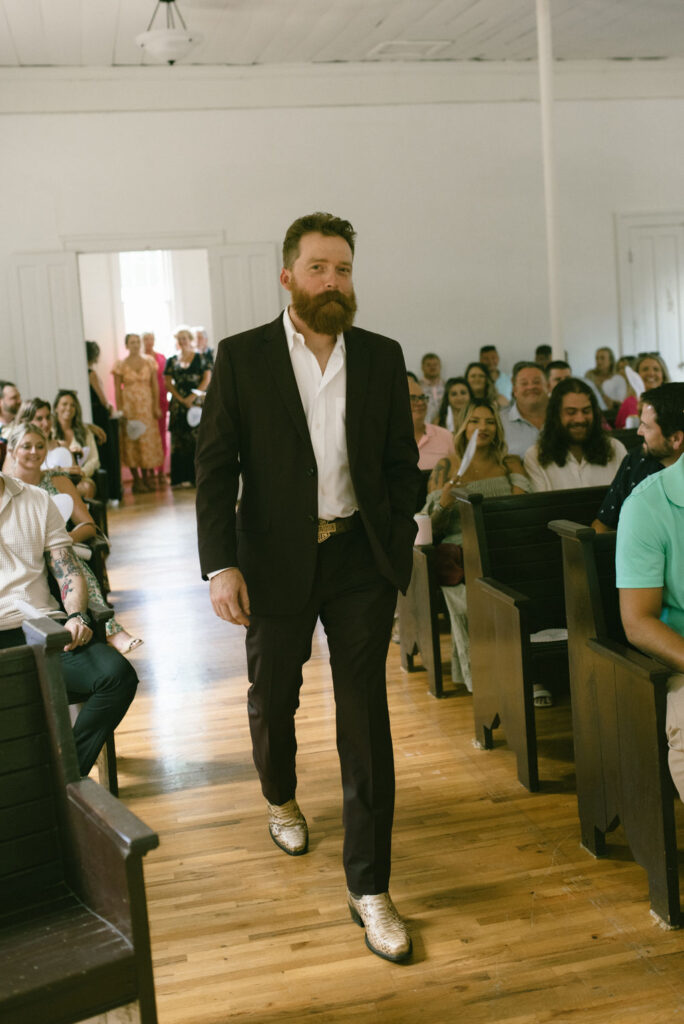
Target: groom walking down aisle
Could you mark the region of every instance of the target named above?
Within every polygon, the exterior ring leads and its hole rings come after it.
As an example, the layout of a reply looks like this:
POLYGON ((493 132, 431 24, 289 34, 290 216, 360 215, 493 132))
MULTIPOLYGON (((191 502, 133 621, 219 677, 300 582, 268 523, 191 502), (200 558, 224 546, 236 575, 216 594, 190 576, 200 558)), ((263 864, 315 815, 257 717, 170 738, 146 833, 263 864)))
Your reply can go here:
POLYGON ((202 575, 210 580, 211 602, 218 617, 247 627, 248 709, 254 760, 266 801, 269 832, 276 845, 293 857, 308 852, 308 828, 296 799, 295 720, 304 663, 310 658, 313 631, 319 616, 327 635, 336 708, 336 730, 343 785, 344 862, 351 918, 365 928, 366 944, 376 955, 399 963, 411 954, 411 939, 389 895, 395 772, 384 673, 398 588, 405 591, 411 574, 415 505, 420 481, 402 350, 396 341, 353 326, 356 304, 352 278, 355 232, 349 222, 323 212, 296 219, 285 234, 280 282, 291 295, 290 304, 274 322, 223 340, 218 348, 213 375, 204 406, 197 447, 197 517, 202 575), (239 477, 244 487, 236 512, 239 477))

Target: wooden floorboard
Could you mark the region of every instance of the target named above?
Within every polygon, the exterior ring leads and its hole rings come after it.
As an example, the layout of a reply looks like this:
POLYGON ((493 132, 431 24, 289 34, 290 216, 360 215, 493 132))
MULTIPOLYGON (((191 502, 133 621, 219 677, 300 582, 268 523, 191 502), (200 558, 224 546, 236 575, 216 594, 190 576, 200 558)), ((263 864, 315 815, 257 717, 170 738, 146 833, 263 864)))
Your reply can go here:
MULTIPOLYGON (((137 699, 117 733, 121 798, 160 835, 160 848, 147 856, 145 865, 160 1024, 221 1024, 225 1022, 343 1024, 350 1022, 513 1024, 635 1022, 646 1024, 684 1020, 684 932, 662 929, 650 916, 645 872, 633 862, 618 831, 609 839, 614 858, 597 861, 580 848, 568 703, 539 713, 541 793, 529 794, 517 782, 514 758, 501 737, 492 752, 473 746, 471 700, 462 689, 441 702, 428 695, 425 673, 403 674, 396 645, 389 650, 388 677, 397 777, 392 896, 411 927, 415 952, 411 963, 397 967, 370 955, 346 908, 341 856, 341 786, 335 744, 332 697, 324 634, 318 629, 298 711, 298 798, 310 824, 310 853, 290 859, 273 845, 265 827, 264 805, 251 759, 245 700, 247 685, 243 630, 215 619, 197 566, 193 491, 130 499, 110 516, 110 576, 119 619, 146 642, 130 657, 141 678, 137 699)), ((678 805, 680 848, 684 849, 684 817, 678 805)))

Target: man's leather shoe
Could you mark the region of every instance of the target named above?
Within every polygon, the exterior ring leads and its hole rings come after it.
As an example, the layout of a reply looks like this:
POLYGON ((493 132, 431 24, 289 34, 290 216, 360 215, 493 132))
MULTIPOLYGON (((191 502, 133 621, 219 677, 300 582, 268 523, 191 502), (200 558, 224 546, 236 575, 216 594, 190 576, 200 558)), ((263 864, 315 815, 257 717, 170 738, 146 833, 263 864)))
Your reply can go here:
POLYGON ((365 928, 365 941, 368 948, 379 957, 394 962, 401 962, 407 959, 412 951, 412 943, 404 924, 387 892, 381 894, 356 896, 347 890, 348 903, 352 919, 359 925, 365 928))
POLYGON ((275 844, 291 856, 298 856, 306 853, 308 848, 308 830, 306 821, 299 808, 294 798, 281 805, 267 803, 269 832, 275 844))

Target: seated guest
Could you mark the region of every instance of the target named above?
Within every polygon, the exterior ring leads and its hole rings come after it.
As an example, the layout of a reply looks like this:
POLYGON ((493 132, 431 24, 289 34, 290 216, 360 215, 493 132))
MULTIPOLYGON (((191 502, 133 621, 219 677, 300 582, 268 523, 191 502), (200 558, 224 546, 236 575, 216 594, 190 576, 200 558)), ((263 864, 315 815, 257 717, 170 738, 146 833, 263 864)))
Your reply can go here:
POLYGON ((557 384, 562 380, 573 376, 571 368, 569 363, 563 360, 552 360, 545 368, 545 373, 548 385, 549 394, 551 393, 557 384))
MULTIPOLYGON (((644 392, 659 387, 663 384, 670 382, 670 377, 664 362, 657 353, 641 353, 637 358, 634 367, 635 371, 642 379, 644 392)), ((620 406, 615 419, 615 427, 621 429, 632 425, 627 421, 632 417, 639 417, 637 396, 632 387, 628 385, 628 394, 620 406)))
POLYGON ((427 421, 431 423, 436 415, 443 397, 445 384, 441 376, 441 359, 434 353, 426 353, 422 358, 421 363, 422 379, 418 382, 422 385, 423 391, 428 397, 427 421))
POLYGON ((0 380, 0 438, 5 439, 14 420, 21 404, 21 397, 20 393, 14 384, 8 381, 0 380))
POLYGON ((625 377, 621 374, 616 373, 616 366, 615 355, 610 347, 604 346, 597 349, 595 355, 595 367, 585 372, 585 378, 595 385, 612 422, 619 406, 626 396, 627 392, 627 383, 625 377))
POLYGON ((643 439, 643 445, 633 449, 625 456, 592 525, 597 532, 607 532, 617 529, 620 512, 625 499, 641 481, 678 461, 684 450, 684 383, 668 383, 652 389, 642 395, 642 406, 638 433, 643 439))
POLYGON ((499 369, 499 355, 496 346, 490 344, 481 346, 479 353, 479 359, 480 363, 486 366, 498 393, 503 396, 510 404, 512 383, 510 376, 499 369))
POLYGON ((418 466, 420 470, 431 470, 440 458, 453 455, 454 451, 454 441, 452 433, 448 430, 430 423, 426 422, 429 397, 424 391, 422 385, 407 375, 415 440, 418 447, 419 457, 418 466))
MULTIPOLYGON (((31 423, 22 422, 13 427, 8 440, 8 449, 13 461, 12 475, 26 484, 39 487, 51 495, 64 494, 71 498, 73 506, 67 525, 68 533, 73 543, 84 543, 96 536, 96 525, 76 488, 67 475, 53 471, 44 471, 42 467, 47 453, 46 438, 40 429, 31 423)), ((106 622, 107 642, 124 655, 143 643, 142 639, 133 637, 114 617, 106 622)), ((107 605, 99 584, 89 564, 75 551, 82 572, 85 578, 90 602, 107 605)))
POLYGON ((70 470, 70 474, 79 476, 77 488, 83 497, 91 498, 95 497, 96 489, 91 477, 100 464, 97 446, 91 429, 83 423, 81 406, 75 390, 59 389, 53 405, 54 410, 53 429, 54 437, 65 444, 75 457, 76 463, 70 470))
POLYGON ((464 410, 469 406, 474 397, 465 377, 454 377, 447 380, 444 393, 437 416, 435 416, 432 422, 453 432, 459 428, 464 410))
POLYGON ((502 425, 496 405, 476 402, 469 409, 455 440, 456 453, 452 458, 440 460, 434 468, 430 482, 430 492, 423 512, 431 516, 434 545, 444 546, 438 554, 438 578, 449 611, 452 634, 452 682, 462 682, 470 692, 472 687, 466 607, 465 584, 456 581, 459 573, 457 568, 444 565, 448 556, 455 554, 453 547, 462 545, 459 506, 452 490, 457 487, 481 493, 487 497, 527 493, 530 487, 519 458, 508 454, 502 425), (478 433, 475 452, 470 463, 460 476, 460 467, 466 448, 476 429, 478 433), (456 572, 450 580, 449 571, 456 572))
POLYGON ((62 611, 50 592, 46 565, 58 585, 67 618, 63 625, 72 637, 61 654, 61 665, 69 701, 83 704, 73 728, 81 776, 89 774, 107 737, 121 721, 135 694, 138 680, 135 671, 124 657, 107 645, 92 641, 91 622, 87 614, 88 598, 87 587, 59 512, 47 494, 18 480, 0 474, 0 545, 3 569, 0 578, 0 650, 25 644, 21 623, 25 616, 17 607, 16 601, 25 601, 44 615, 59 617, 62 611))
POLYGON ((515 403, 503 414, 503 419, 506 441, 509 452, 518 456, 522 459, 529 447, 534 444, 544 423, 549 398, 546 378, 543 370, 535 363, 523 361, 516 363, 513 371, 512 394, 515 403))
POLYGON ((475 399, 498 405, 501 409, 508 406, 508 400, 498 393, 487 367, 483 363, 473 362, 466 367, 465 376, 475 399))
POLYGON ((541 344, 536 347, 534 363, 545 371, 549 363, 553 359, 552 347, 547 344, 541 344))
POLYGON ((621 616, 626 636, 633 645, 676 670, 667 683, 666 729, 669 748, 670 773, 680 796, 684 801, 684 458, 679 461, 642 481, 626 499, 619 518, 616 552, 616 583, 619 590, 621 616))
POLYGON ((596 398, 587 382, 574 378, 569 378, 557 384, 549 399, 544 425, 537 443, 530 447, 524 456, 524 465, 534 491, 549 491, 610 484, 626 452, 624 445, 606 434, 601 425, 601 415, 596 398))

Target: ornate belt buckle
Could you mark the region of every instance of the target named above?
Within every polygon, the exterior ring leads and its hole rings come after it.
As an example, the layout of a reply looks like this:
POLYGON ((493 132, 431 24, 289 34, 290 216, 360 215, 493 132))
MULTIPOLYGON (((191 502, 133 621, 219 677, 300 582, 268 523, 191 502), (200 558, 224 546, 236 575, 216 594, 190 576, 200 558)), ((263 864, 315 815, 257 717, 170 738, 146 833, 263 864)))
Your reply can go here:
POLYGON ((319 519, 318 524, 318 543, 321 543, 325 541, 336 532, 335 523, 328 521, 319 519))

